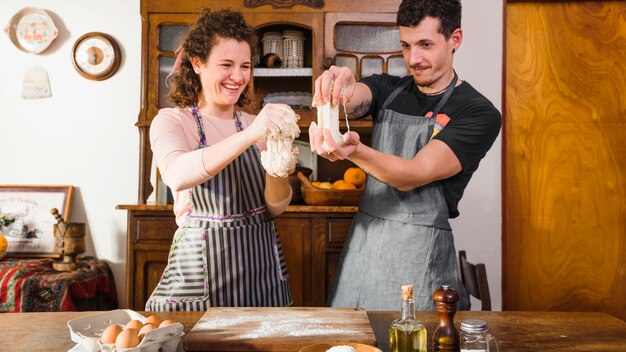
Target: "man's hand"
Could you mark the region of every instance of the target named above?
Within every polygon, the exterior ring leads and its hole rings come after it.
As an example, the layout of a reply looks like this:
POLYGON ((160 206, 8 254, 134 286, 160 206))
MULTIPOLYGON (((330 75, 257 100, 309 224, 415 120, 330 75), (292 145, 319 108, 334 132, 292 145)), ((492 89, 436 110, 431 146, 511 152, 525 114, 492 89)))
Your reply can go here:
POLYGON ((357 132, 351 131, 343 134, 343 145, 339 145, 333 141, 330 131, 327 129, 321 131, 315 122, 312 122, 309 128, 309 137, 310 139, 311 151, 322 157, 331 161, 344 160, 357 150, 360 143, 360 137, 357 132), (329 151, 327 153, 322 145, 325 140, 329 151))

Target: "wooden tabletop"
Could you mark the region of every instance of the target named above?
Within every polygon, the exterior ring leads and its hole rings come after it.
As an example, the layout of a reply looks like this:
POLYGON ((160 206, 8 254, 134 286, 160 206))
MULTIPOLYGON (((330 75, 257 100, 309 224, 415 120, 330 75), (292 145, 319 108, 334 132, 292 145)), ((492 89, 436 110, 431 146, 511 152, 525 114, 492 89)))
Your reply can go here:
MULTIPOLYGON (((580 312, 488 312, 464 311, 456 313, 455 320, 457 327, 462 319, 474 318, 485 320, 488 324, 491 332, 499 342, 500 351, 512 352, 521 351, 540 351, 561 352, 582 351, 588 352, 597 351, 626 351, 626 322, 604 313, 580 312)), ((77 318, 102 312, 57 312, 53 313, 0 313, 0 330, 2 337, 0 344, 0 351, 67 351, 76 344, 70 340, 67 321, 77 318)), ((375 334, 378 346, 384 351, 388 351, 388 328, 393 320, 399 316, 398 312, 372 312, 367 313, 375 334)), ((153 314, 163 319, 172 319, 182 323, 187 333, 205 312, 159 312, 153 314)), ((417 312, 417 318, 423 322, 427 329, 429 342, 437 324, 436 312, 417 312)), ((153 313, 138 312, 145 316, 153 313)), ((428 351, 432 350, 430 341, 428 351)))

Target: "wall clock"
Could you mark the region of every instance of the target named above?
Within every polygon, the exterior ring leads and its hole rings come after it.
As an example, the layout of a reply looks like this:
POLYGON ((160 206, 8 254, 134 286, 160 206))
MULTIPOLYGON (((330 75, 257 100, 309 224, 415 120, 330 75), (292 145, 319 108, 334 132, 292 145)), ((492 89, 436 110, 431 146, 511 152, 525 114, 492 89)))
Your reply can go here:
POLYGON ((74 44, 72 51, 72 62, 75 68, 81 76, 91 80, 104 80, 112 76, 118 70, 121 59, 121 53, 118 45, 114 38, 104 33, 96 32, 93 32, 82 35, 74 44))

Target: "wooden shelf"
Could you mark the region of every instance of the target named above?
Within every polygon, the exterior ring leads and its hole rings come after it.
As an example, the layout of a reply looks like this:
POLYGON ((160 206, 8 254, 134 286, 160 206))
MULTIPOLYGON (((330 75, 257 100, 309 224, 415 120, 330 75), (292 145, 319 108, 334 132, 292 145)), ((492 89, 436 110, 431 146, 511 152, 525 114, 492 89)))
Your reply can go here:
POLYGON ((254 78, 262 77, 312 77, 312 68, 308 67, 309 68, 254 68, 253 73, 254 78))

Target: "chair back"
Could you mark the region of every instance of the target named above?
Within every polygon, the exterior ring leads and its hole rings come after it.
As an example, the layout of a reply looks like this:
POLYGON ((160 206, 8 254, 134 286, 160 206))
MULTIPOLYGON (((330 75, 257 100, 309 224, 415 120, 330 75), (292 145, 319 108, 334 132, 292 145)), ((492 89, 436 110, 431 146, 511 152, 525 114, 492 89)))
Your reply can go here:
POLYGON ((466 251, 462 250, 459 253, 459 262, 461 278, 463 284, 470 295, 480 300, 481 302, 481 311, 491 311, 491 302, 486 270, 485 264, 481 263, 474 264, 466 260, 466 251))

